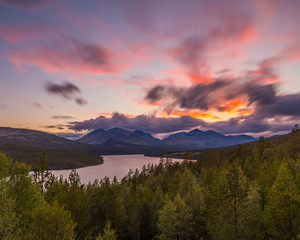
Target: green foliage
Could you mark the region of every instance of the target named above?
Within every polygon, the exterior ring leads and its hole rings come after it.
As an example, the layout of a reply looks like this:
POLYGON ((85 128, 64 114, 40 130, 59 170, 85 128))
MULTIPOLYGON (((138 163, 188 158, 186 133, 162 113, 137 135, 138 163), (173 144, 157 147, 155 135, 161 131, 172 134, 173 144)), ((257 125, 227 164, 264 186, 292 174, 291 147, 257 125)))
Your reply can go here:
MULTIPOLYGON (((282 164, 277 178, 268 195, 268 199, 267 203, 265 207, 264 217, 264 221, 267 228, 268 233, 276 239, 281 239, 285 240, 292 239, 297 239, 300 233, 300 189, 298 179, 293 176, 291 172, 287 167, 286 164, 282 164)), ((297 177, 299 177, 299 173, 298 171, 297 177)))
POLYGON ((41 195, 39 187, 34 183, 31 176, 29 175, 30 167, 24 164, 25 163, 20 163, 16 162, 12 168, 12 172, 10 176, 8 181, 9 195, 11 198, 15 199, 15 213, 20 219, 18 226, 23 235, 27 232, 30 223, 32 219, 33 214, 36 208, 37 208, 45 202, 41 195))
POLYGON ((176 225, 174 224, 176 221, 176 208, 172 201, 171 200, 167 200, 162 209, 158 211, 159 216, 158 219, 158 223, 157 223, 160 234, 158 235, 158 239, 163 240, 171 240, 176 239, 177 234, 176 231, 176 225))
POLYGON ((0 183, 0 239, 3 240, 11 240, 18 239, 19 235, 19 232, 17 227, 19 220, 14 210, 15 208, 15 200, 8 195, 8 188, 7 184, 5 180, 1 180, 0 183))
POLYGON ((168 240, 171 239, 190 239, 192 231, 192 227, 193 223, 192 218, 192 212, 190 208, 186 204, 184 200, 178 194, 173 201, 167 200, 163 208, 159 212, 158 223, 158 227, 160 234, 158 235, 158 239, 168 240))
POLYGON ((11 160, 7 158, 5 154, 1 153, 0 154, 0 179, 1 179, 8 176, 8 175, 12 162, 11 160))
POLYGON ((208 213, 208 229, 213 239, 261 239, 259 228, 260 226, 260 211, 259 196, 253 187, 250 192, 249 182, 238 167, 234 163, 225 175, 226 176, 220 176, 219 181, 215 183, 215 185, 207 197, 208 213))
POLYGON ((183 158, 186 160, 192 160, 193 158, 193 156, 191 152, 189 151, 191 150, 186 150, 184 154, 183 153, 183 158))
POLYGON ((46 189, 48 188, 50 183, 53 178, 53 176, 49 170, 49 166, 47 161, 47 157, 46 153, 43 153, 40 157, 39 163, 37 167, 34 171, 34 174, 33 174, 35 182, 40 186, 42 196, 44 194, 46 189))
POLYGON ((151 164, 143 167, 141 171, 130 171, 120 182, 106 178, 88 185, 81 184, 79 174, 73 169, 68 179, 54 177, 49 170, 46 155, 41 155, 39 163, 32 176, 30 166, 18 162, 12 163, 4 154, 0 154, 0 239, 25 239, 73 239, 84 240, 107 239, 133 240, 170 239, 182 240, 249 239, 266 239, 270 240, 295 239, 300 238, 300 184, 299 129, 295 128, 291 134, 279 139, 261 139, 257 142, 227 148, 206 150, 200 153, 187 151, 184 158, 189 159, 191 155, 200 157, 198 161, 172 162, 170 158, 162 158, 157 167, 151 164))
POLYGON ((99 233, 99 234, 96 238, 96 240, 117 240, 116 230, 115 232, 115 230, 111 228, 111 223, 108 221, 105 226, 103 232, 103 234, 99 233))
POLYGON ((55 202, 52 206, 48 204, 44 204, 35 210, 31 223, 29 227, 30 231, 28 239, 43 240, 47 239, 48 240, 70 240, 75 237, 74 230, 76 224, 73 221, 69 212, 65 210, 61 207, 55 202))

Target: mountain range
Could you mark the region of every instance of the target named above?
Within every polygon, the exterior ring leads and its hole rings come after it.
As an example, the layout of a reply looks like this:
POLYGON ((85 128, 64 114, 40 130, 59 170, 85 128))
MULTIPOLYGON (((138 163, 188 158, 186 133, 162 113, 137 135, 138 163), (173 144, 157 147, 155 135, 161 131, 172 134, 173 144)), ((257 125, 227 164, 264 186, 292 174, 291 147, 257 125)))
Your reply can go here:
POLYGON ((98 129, 91 132, 76 141, 83 143, 104 146, 109 146, 118 145, 119 147, 123 145, 126 146, 129 144, 141 146, 156 147, 169 147, 183 149, 191 149, 210 148, 234 145, 249 142, 257 140, 251 136, 245 135, 234 135, 226 136, 217 132, 211 130, 207 131, 202 131, 198 129, 193 130, 188 132, 181 132, 173 134, 162 140, 153 137, 150 133, 146 133, 141 130, 130 131, 120 128, 113 128, 108 130, 102 129, 98 129))
POLYGON ((0 151, 5 153, 14 160, 24 161, 25 163, 30 164, 34 167, 37 165, 39 157, 45 151, 47 154, 51 169, 63 169, 75 167, 81 167, 93 165, 102 163, 102 159, 100 155, 115 154, 152 154, 161 155, 162 153, 198 149, 202 149, 228 146, 255 141, 256 139, 247 135, 226 136, 217 132, 211 131, 202 131, 197 129, 187 132, 181 132, 173 134, 163 139, 154 138, 151 134, 140 130, 131 131, 120 128, 104 129, 98 129, 91 132, 76 141, 69 140, 55 135, 35 130, 0 127, 0 151))

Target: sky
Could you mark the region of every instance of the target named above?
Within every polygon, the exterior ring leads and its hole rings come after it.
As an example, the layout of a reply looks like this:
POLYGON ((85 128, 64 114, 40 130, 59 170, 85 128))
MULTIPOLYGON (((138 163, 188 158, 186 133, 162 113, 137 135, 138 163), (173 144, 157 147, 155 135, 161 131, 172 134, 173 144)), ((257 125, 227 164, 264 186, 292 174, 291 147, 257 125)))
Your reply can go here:
POLYGON ((131 130, 140 129, 159 137, 181 131, 188 131, 195 128, 203 130, 214 130, 224 134, 248 134, 254 136, 269 136, 289 132, 300 119, 300 0, 294 0, 131 0, 64 0, 0 0, 0 126, 7 127, 36 129, 69 137, 73 137, 100 128, 106 129, 119 127, 131 130))

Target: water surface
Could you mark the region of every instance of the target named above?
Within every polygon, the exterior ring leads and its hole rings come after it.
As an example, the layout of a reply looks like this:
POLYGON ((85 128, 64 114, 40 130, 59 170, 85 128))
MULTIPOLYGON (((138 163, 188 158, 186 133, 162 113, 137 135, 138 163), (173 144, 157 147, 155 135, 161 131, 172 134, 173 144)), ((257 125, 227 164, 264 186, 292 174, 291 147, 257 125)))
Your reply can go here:
MULTIPOLYGON (((97 165, 81 168, 76 169, 80 177, 82 183, 86 184, 90 182, 93 183, 97 179, 101 179, 105 177, 109 177, 112 180, 115 175, 119 181, 128 173, 131 168, 134 172, 136 169, 141 170, 144 165, 153 164, 158 164, 160 159, 159 157, 149 157, 142 155, 106 155, 108 156, 103 156, 104 162, 103 164, 97 165)), ((69 174, 70 174, 71 170, 55 170, 51 172, 56 176, 62 175, 64 178, 68 178, 69 174)))

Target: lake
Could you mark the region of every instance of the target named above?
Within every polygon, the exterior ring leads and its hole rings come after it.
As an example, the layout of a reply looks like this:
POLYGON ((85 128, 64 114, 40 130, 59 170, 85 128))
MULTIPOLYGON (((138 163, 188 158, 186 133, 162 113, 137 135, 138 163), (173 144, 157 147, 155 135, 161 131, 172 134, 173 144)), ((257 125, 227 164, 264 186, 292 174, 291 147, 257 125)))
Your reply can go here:
MULTIPOLYGON (((144 165, 153 164, 158 164, 160 159, 159 157, 149 157, 142 155, 106 155, 108 156, 103 156, 104 162, 103 164, 86 167, 76 169, 76 170, 80 177, 81 183, 88 184, 89 182, 93 183, 97 179, 101 179, 105 177, 109 177, 111 181, 115 175, 119 181, 128 173, 131 168, 134 172, 136 169, 141 170, 144 165)), ((53 170, 52 172, 54 175, 59 177, 61 174, 64 178, 68 178, 69 174, 70 174, 71 170, 53 170)), ((182 161, 180 160, 174 160, 172 161, 182 161)))

